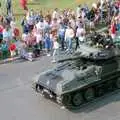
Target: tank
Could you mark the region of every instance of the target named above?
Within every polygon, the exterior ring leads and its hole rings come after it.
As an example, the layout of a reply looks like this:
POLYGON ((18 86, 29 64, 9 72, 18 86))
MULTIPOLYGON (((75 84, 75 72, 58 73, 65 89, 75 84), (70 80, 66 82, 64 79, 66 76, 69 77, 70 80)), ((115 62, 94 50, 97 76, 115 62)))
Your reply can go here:
POLYGON ((102 96, 107 93, 115 90, 120 88, 120 59, 119 55, 120 51, 118 48, 114 47, 108 48, 110 47, 104 48, 94 47, 87 43, 81 45, 79 49, 73 54, 64 56, 59 59, 57 64, 54 68, 39 74, 34 78, 35 81, 33 85, 36 91, 41 93, 44 97, 48 98, 53 99, 58 103, 67 107, 78 107, 97 98, 98 97, 102 96))

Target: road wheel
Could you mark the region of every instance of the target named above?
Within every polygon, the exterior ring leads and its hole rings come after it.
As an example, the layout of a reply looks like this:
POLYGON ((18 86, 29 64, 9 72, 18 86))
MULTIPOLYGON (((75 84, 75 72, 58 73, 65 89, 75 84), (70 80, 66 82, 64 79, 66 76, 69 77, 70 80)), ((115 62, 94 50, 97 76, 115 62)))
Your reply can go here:
POLYGON ((93 100, 95 96, 95 92, 93 88, 89 88, 85 91, 84 96, 87 101, 89 101, 93 100))
POLYGON ((70 105, 71 103, 71 94, 67 94, 63 95, 62 99, 62 103, 66 106, 70 105))
POLYGON ((108 81, 106 87, 106 89, 108 92, 114 90, 114 85, 112 81, 108 81))
POLYGON ((72 98, 72 102, 74 106, 80 106, 83 102, 83 97, 81 93, 77 93, 75 94, 74 94, 72 98))
POLYGON ((98 87, 100 86, 98 86, 96 90, 96 96, 99 97, 103 95, 104 95, 105 91, 103 87, 103 86, 98 87))
POLYGON ((119 77, 116 81, 116 86, 119 90, 120 88, 120 79, 119 77))

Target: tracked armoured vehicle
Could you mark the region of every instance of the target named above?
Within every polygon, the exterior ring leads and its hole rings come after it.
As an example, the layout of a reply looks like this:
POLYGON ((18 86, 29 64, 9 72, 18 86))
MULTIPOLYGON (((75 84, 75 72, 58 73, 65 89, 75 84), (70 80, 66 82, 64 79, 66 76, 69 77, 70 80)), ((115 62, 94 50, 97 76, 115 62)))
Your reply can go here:
POLYGON ((58 63, 56 67, 45 72, 38 74, 35 79, 34 85, 35 89, 46 97, 52 99, 56 100, 57 102, 62 104, 68 107, 72 106, 77 107, 105 94, 120 88, 120 56, 119 58, 120 51, 118 48, 114 47, 108 48, 104 48, 94 47, 87 43, 81 45, 79 49, 72 55, 65 56, 58 60, 58 63))

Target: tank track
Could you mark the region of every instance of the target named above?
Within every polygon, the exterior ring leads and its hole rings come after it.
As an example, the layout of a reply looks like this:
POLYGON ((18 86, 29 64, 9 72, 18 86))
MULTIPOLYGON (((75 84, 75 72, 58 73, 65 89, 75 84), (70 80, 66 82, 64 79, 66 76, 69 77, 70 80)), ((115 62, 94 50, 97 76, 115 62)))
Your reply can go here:
POLYGON ((36 85, 36 88, 35 88, 37 92, 41 93, 45 98, 53 100, 55 102, 56 102, 62 106, 64 106, 68 109, 78 109, 86 105, 87 105, 92 102, 97 101, 95 100, 100 99, 107 95, 111 94, 117 91, 120 91, 120 77, 119 77, 106 81, 104 80, 103 82, 98 84, 98 83, 92 85, 86 86, 84 88, 64 94, 63 95, 59 97, 54 93, 51 91, 47 89, 42 86, 38 85, 36 85), (39 90, 38 87, 39 86, 39 90))
POLYGON ((120 90, 120 78, 116 79, 115 81, 115 79, 108 81, 106 81, 100 84, 95 85, 95 84, 88 87, 86 86, 87 87, 80 89, 82 90, 73 91, 75 92, 68 93, 66 94, 70 94, 71 98, 71 100, 68 100, 70 101, 65 103, 65 101, 63 101, 63 105, 67 107, 65 108, 72 109, 77 109, 83 107, 85 104, 85 106, 89 104, 90 103, 102 98, 107 95, 117 92, 119 92, 120 90), (82 100, 81 103, 80 102, 78 99, 79 102, 76 103, 79 103, 81 104, 79 104, 78 105, 74 103, 73 99, 74 97, 77 93, 81 93, 82 97, 82 99, 80 98, 82 100), (90 88, 92 93, 92 94, 87 92, 89 89, 90 92, 90 88), (87 93, 86 95, 86 91, 87 93))

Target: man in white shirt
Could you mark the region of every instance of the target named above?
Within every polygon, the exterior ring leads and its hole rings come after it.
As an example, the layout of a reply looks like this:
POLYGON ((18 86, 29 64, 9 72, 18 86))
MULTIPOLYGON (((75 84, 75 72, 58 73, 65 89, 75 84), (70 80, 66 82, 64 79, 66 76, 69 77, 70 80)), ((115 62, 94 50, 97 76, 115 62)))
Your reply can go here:
POLYGON ((67 29, 66 28, 65 37, 65 41, 67 45, 67 51, 71 52, 72 48, 72 41, 74 37, 75 34, 74 33, 73 27, 72 29, 70 22, 67 29))

